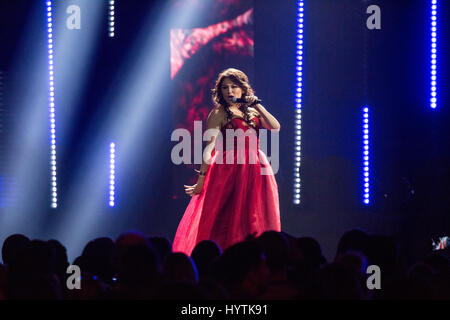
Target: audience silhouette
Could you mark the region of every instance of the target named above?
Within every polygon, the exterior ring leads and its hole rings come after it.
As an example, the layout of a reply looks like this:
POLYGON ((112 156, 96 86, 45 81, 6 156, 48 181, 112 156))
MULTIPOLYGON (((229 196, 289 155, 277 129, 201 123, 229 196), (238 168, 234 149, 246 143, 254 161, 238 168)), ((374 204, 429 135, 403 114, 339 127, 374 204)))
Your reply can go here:
POLYGON ((420 299, 450 299, 450 268, 449 249, 433 251, 421 260, 409 264, 403 259, 397 240, 390 236, 367 234, 364 230, 354 229, 343 234, 338 243, 334 260, 329 264, 323 255, 319 241, 310 237, 296 237, 285 232, 267 231, 258 236, 254 235, 223 250, 215 241, 205 240, 197 244, 190 257, 180 252, 172 252, 171 242, 162 237, 149 237, 134 231, 121 234, 115 239, 103 237, 88 241, 81 254, 72 263, 80 268, 80 288, 69 288, 68 258, 65 246, 56 239, 45 241, 37 239, 31 240, 24 234, 13 234, 6 238, 2 247, 2 264, 0 264, 0 300, 104 300, 108 299, 203 300, 295 300, 302 299, 343 300, 420 299), (367 271, 369 265, 376 265, 381 272, 381 289, 369 288, 367 283, 370 275, 367 271))

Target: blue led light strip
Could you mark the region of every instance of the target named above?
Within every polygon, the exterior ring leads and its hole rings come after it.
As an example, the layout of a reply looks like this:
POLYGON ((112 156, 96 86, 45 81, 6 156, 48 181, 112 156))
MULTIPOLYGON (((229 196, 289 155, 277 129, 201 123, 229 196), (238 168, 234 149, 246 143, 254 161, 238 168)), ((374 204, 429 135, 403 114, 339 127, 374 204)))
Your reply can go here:
POLYGON ((363 166, 363 177, 362 175, 363 181, 363 202, 366 206, 370 204, 370 182, 369 159, 369 108, 364 106, 363 111, 362 136, 363 146, 362 162, 363 166))
POLYGON ((430 85, 430 107, 434 110, 437 106, 437 0, 431 0, 431 26, 430 30, 431 40, 431 56, 430 85))
POLYGON ((115 143, 110 143, 110 159, 109 170, 110 168, 109 174, 110 172, 109 179, 109 206, 114 208, 115 204, 115 155, 116 151, 115 146, 116 148, 115 143))
POLYGON ((302 102, 302 94, 303 60, 303 33, 304 11, 304 0, 297 0, 297 21, 296 44, 296 82, 295 105, 295 128, 294 173, 293 200, 294 204, 300 204, 301 179, 300 178, 301 152, 301 128, 302 120, 301 116, 302 102))
POLYGON ((109 0, 109 5, 108 24, 108 36, 112 38, 116 34, 114 33, 115 27, 115 1, 113 0, 109 0))
POLYGON ((55 112, 54 82, 53 49, 53 40, 52 7, 52 1, 46 1, 47 27, 48 46, 49 80, 49 107, 50 129, 51 158, 50 162, 51 172, 51 208, 57 208, 57 183, 56 150, 56 135, 55 112))

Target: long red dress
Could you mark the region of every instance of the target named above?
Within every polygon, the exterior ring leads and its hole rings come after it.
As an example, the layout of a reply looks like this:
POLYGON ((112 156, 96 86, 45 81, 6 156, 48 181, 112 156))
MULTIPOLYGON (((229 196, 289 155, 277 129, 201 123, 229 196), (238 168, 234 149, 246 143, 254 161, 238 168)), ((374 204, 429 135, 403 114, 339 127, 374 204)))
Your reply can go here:
POLYGON ((281 227, 279 207, 278 188, 271 166, 266 156, 259 148, 258 131, 261 127, 259 119, 255 116, 252 120, 256 123, 256 130, 250 131, 257 143, 257 147, 251 147, 250 138, 246 138, 245 147, 241 144, 236 145, 237 138, 234 138, 234 151, 229 148, 233 143, 226 143, 226 129, 241 129, 245 132, 250 128, 242 118, 232 118, 221 130, 223 141, 222 145, 218 139, 216 145, 210 165, 205 178, 202 192, 192 197, 179 224, 173 243, 173 252, 183 252, 190 255, 196 244, 203 240, 212 240, 219 244, 223 250, 232 245, 243 240, 250 234, 260 235, 262 232, 270 230, 281 231, 281 227), (245 161, 238 162, 239 155, 245 154, 245 161), (230 151, 233 161, 227 161, 227 155, 230 151), (237 152, 239 146, 245 149, 242 153, 237 152), (267 173, 262 174, 261 168, 267 173))

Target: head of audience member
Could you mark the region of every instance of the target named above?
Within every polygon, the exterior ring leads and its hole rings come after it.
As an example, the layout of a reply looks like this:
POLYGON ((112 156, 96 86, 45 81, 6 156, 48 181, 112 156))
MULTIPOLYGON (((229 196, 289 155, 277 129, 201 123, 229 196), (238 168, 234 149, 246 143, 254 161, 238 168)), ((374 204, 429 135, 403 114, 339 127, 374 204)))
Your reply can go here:
POLYGON ((56 256, 55 251, 53 245, 46 241, 38 240, 32 240, 29 244, 26 250, 26 255, 25 259, 28 263, 29 272, 43 274, 56 274, 56 256))
POLYGON ((83 271, 97 277, 106 283, 111 284, 115 273, 113 262, 116 247, 114 241, 111 239, 106 237, 102 237, 93 240, 88 243, 83 250, 82 255, 83 271))
POLYGON ((159 256, 159 261, 164 261, 165 257, 170 253, 172 252, 172 245, 169 240, 163 237, 150 237, 148 238, 150 242, 157 251, 159 256))
POLYGON ((211 240, 203 240, 196 245, 191 253, 191 257, 194 261, 197 267, 198 271, 200 277, 204 277, 209 275, 210 268, 213 260, 222 254, 222 251, 219 245, 215 242, 211 240))
MULTIPOLYGON (((80 267, 81 275, 80 288, 74 289, 67 289, 66 290, 67 286, 64 291, 65 299, 72 300, 98 300, 107 299, 112 297, 112 291, 111 286, 104 281, 98 276, 92 274, 86 271, 86 268, 84 268, 83 256, 81 255, 74 260, 73 265, 80 267)), ((66 283, 63 284, 66 286, 66 283)))
POLYGON ((280 273, 285 273, 288 265, 289 259, 289 243, 285 236, 281 233, 276 231, 267 231, 262 233, 258 239, 264 251, 268 268, 269 268, 271 275, 274 275, 280 273))
POLYGON ((195 263, 192 258, 181 252, 174 252, 167 255, 162 265, 162 274, 165 280, 171 282, 176 282, 197 283, 199 279, 198 278, 198 272, 195 263))
POLYGON ((126 249, 122 257, 121 267, 119 271, 119 280, 121 284, 134 287, 137 286, 147 286, 145 287, 153 286, 159 273, 158 255, 156 251, 150 243, 134 244, 126 249))
MULTIPOLYGON (((114 256, 114 270, 120 270, 120 264, 123 260, 123 254, 127 251, 129 247, 136 245, 142 245, 142 244, 151 246, 152 249, 155 250, 146 236, 141 233, 137 231, 127 231, 127 232, 120 234, 115 241, 116 250, 116 254, 114 256)), ((158 265, 160 262, 158 260, 158 265)))
POLYGON ((141 233, 137 231, 129 231, 119 235, 115 241, 116 246, 118 251, 124 251, 129 247, 136 245, 149 243, 149 242, 148 238, 141 233))
POLYGON ((158 254, 148 241, 147 243, 135 244, 127 247, 124 253, 123 253, 118 275, 118 281, 119 293, 122 298, 148 298, 151 294, 152 290, 155 286, 159 275, 159 271, 158 254))
POLYGON ((357 251, 347 251, 347 252, 338 256, 336 262, 346 267, 356 273, 361 274, 366 274, 368 263, 367 259, 361 252, 357 251))
POLYGON ((367 258, 361 252, 357 251, 349 251, 338 256, 335 262, 345 267, 359 279, 361 287, 362 298, 372 298, 373 290, 368 290, 366 283, 367 279, 368 262, 367 258))
POLYGON ((214 262, 213 273, 214 278, 228 290, 231 298, 255 298, 264 293, 267 288, 269 279, 269 270, 266 263, 266 259, 261 244, 254 240, 246 240, 228 247, 218 259, 214 262))
POLYGON ((338 245, 336 254, 335 259, 340 255, 345 253, 349 251, 358 251, 362 253, 367 256, 368 239, 369 237, 365 231, 358 229, 353 229, 344 233, 340 239, 338 245))
POLYGON ((12 259, 13 261, 18 254, 18 253, 26 248, 30 241, 29 238, 22 234, 14 234, 9 236, 4 240, 2 248, 2 259, 5 266, 11 263, 12 259))
POLYGON ((55 252, 53 246, 46 241, 36 240, 32 240, 26 246, 10 263, 7 278, 7 294, 9 299, 62 299, 61 284, 55 272, 55 252))
POLYGON ((326 260, 322 253, 320 245, 316 239, 309 237, 301 237, 297 239, 297 245, 302 255, 302 260, 303 264, 307 265, 313 268, 313 269, 317 269, 326 264, 326 260))

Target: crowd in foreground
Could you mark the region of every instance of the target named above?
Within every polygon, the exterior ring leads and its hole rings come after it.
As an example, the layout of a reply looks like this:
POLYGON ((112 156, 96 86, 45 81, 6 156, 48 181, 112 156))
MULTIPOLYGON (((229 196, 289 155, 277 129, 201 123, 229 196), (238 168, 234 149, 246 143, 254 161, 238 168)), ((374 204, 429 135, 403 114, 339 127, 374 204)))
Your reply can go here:
POLYGON ((20 234, 11 235, 4 242, 2 248, 3 264, 0 264, 0 300, 35 299, 65 300, 132 299, 250 300, 337 299, 372 300, 385 299, 450 299, 450 263, 448 249, 430 252, 428 256, 410 265, 405 265, 393 237, 368 234, 361 230, 354 229, 345 233, 341 238, 333 261, 326 261, 317 240, 309 237, 295 237, 284 232, 268 231, 256 237, 249 236, 246 240, 223 250, 214 241, 203 241, 197 244, 190 256, 180 252, 173 252, 169 240, 159 237, 147 237, 137 232, 124 233, 114 240, 106 237, 95 239, 87 243, 81 255, 69 264, 65 246, 56 240, 30 240, 27 236, 20 234), (78 266, 82 274, 78 290, 72 273, 66 273, 70 264, 78 266), (369 265, 378 265, 382 278, 368 279, 372 275, 366 271, 369 265), (381 289, 369 288, 367 282, 378 285, 381 289))

